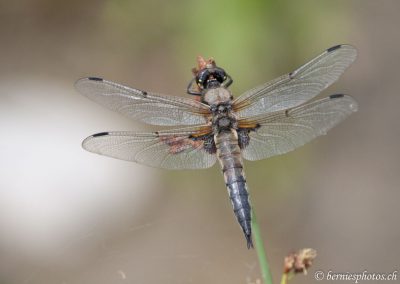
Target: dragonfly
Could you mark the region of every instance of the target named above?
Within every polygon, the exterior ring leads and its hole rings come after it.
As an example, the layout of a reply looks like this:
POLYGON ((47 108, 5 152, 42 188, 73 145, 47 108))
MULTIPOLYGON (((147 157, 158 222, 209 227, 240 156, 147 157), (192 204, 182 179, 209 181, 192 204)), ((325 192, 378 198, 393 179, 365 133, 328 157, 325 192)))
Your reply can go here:
POLYGON ((112 110, 149 125, 166 126, 182 126, 153 132, 138 132, 122 131, 97 133, 86 138, 82 144, 84 149, 91 152, 123 160, 135 162, 152 167, 175 170, 211 168, 218 159, 235 216, 244 234, 248 248, 253 248, 251 221, 252 216, 249 192, 243 167, 243 159, 253 161, 260 160, 289 152, 322 135, 357 110, 357 103, 350 95, 334 94, 324 98, 314 99, 318 94, 337 80, 355 59, 357 55, 356 49, 350 45, 331 46, 321 54, 294 71, 245 92, 235 99, 229 89, 233 79, 211 59, 206 60, 199 55, 197 68, 192 69, 194 75, 186 90, 194 98, 164 95, 132 88, 96 77, 80 78, 75 84, 76 89, 86 97, 112 110))

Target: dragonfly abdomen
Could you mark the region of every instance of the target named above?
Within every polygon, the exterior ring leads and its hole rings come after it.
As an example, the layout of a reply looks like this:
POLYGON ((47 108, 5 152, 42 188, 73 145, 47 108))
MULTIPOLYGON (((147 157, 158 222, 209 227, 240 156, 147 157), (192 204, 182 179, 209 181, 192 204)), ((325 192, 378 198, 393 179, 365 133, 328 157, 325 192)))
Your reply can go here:
POLYGON ((225 131, 215 135, 215 142, 217 150, 217 156, 221 166, 229 196, 232 204, 233 210, 238 222, 242 229, 247 241, 248 248, 253 247, 251 235, 251 208, 249 200, 249 196, 243 167, 237 133, 233 128, 229 131, 225 131))

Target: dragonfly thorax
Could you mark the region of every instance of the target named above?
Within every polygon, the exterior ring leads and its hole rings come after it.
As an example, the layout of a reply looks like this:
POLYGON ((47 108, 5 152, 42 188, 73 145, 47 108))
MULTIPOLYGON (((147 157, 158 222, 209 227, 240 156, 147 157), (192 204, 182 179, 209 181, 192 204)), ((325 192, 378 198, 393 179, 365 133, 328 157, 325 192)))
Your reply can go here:
POLYGON ((232 128, 236 128, 237 126, 237 122, 235 117, 232 113, 232 109, 231 102, 224 102, 226 103, 221 103, 217 105, 213 105, 212 104, 211 109, 213 116, 212 122, 214 130, 214 133, 217 133, 223 130, 228 130, 232 128))
POLYGON ((231 93, 228 89, 221 87, 217 88, 215 88, 207 89, 203 97, 203 101, 207 104, 211 106, 213 106, 231 102, 232 98, 233 98, 231 93))

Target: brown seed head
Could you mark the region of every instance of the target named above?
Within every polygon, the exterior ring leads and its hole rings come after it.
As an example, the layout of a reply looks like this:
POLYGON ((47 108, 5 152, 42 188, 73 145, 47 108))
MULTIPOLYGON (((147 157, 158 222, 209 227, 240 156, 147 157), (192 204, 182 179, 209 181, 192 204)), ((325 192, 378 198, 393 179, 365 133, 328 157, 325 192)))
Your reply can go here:
POLYGON ((312 262, 316 257, 317 255, 316 250, 310 248, 306 248, 298 251, 299 252, 289 254, 284 260, 284 272, 285 274, 292 273, 302 273, 307 274, 307 269, 312 266, 312 262))

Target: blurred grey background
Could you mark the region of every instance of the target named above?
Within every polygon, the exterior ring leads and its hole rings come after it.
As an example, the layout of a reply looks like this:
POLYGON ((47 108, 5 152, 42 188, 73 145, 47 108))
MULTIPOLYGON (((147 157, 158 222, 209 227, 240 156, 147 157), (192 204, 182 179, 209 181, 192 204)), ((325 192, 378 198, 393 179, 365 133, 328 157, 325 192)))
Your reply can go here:
POLYGON ((153 169, 88 153, 79 145, 87 135, 106 130, 143 130, 149 128, 107 110, 76 93, 72 85, 80 76, 99 76, 137 88, 183 97, 197 55, 212 56, 234 79, 232 90, 237 96, 249 88, 291 71, 331 46, 348 42, 359 49, 359 58, 339 81, 322 94, 349 93, 359 102, 359 111, 326 135, 291 153, 262 161, 245 163, 247 178, 262 231, 275 282, 279 282, 284 255, 305 246, 315 248, 319 254, 309 276, 297 276, 292 283, 314 283, 313 272, 317 270, 340 272, 391 272, 399 269, 399 174, 400 152, 398 148, 400 129, 398 125, 400 100, 399 92, 400 40, 399 26, 400 2, 394 0, 220 1, 203 0, 199 1, 76 1, 22 0, 0 3, 0 283, 256 283, 260 277, 256 253, 247 249, 241 232, 234 218, 221 174, 217 166, 207 170, 172 172, 153 169))

